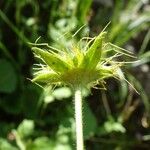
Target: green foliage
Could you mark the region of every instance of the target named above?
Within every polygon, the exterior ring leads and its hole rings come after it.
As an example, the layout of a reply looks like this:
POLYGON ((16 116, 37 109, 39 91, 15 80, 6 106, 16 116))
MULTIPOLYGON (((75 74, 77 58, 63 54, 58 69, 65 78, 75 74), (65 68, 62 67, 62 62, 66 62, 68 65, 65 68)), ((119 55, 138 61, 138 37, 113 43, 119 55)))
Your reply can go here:
MULTIPOLYGON (((70 145, 71 140, 70 138, 71 132, 72 132, 70 127, 66 127, 62 125, 61 126, 60 125, 55 137, 51 137, 51 139, 45 136, 37 137, 36 139, 32 139, 32 134, 35 132, 34 127, 34 122, 31 120, 23 120, 23 122, 18 126, 17 130, 13 130, 13 134, 15 135, 16 141, 17 146, 22 150, 26 149, 29 150, 35 150, 42 149, 46 150, 50 149, 55 150, 62 149, 67 150, 71 150, 72 148, 70 145)), ((6 144, 11 147, 13 148, 13 146, 5 141, 5 144, 3 140, 1 145, 2 147, 6 145, 6 144)))
MULTIPOLYGON (((102 95, 99 91, 93 89, 90 91, 85 88, 85 98, 84 115, 85 141, 87 149, 99 150, 100 149, 119 149, 123 150, 130 149, 142 149, 149 150, 149 129, 150 123, 149 110, 150 106, 149 87, 149 62, 150 60, 149 45, 150 34, 149 29, 149 5, 148 0, 141 1, 137 0, 124 1, 114 0, 101 1, 81 0, 76 1, 72 0, 47 0, 43 1, 29 0, 10 0, 6 1, 2 0, 0 3, 0 92, 0 149, 5 150, 19 150, 20 148, 17 143, 15 135, 11 136, 13 131, 18 132, 18 128, 26 121, 33 122, 34 127, 30 133, 22 142, 28 150, 49 149, 50 146, 53 150, 64 149, 74 149, 74 120, 72 98, 70 89, 46 87, 46 89, 41 89, 36 85, 32 84, 28 79, 32 78, 32 66, 35 61, 31 52, 29 41, 33 43, 41 36, 39 43, 48 42, 48 44, 64 51, 73 51, 78 52, 73 43, 77 43, 81 37, 88 36, 94 37, 111 21, 110 25, 106 29, 109 33, 105 38, 111 42, 118 45, 134 53, 138 56, 137 61, 133 64, 126 64, 126 68, 122 71, 127 75, 125 77, 133 84, 140 94, 139 96, 130 88, 126 81, 122 80, 120 85, 112 79, 108 80, 106 96, 102 95), (120 132, 124 130, 125 128, 126 132, 120 132), (111 120, 108 116, 112 116, 111 120)), ((75 67, 82 62, 83 55, 78 55, 78 59, 72 59, 75 67)), ((79 44, 84 51, 88 39, 84 38, 79 44)), ((49 49, 46 45, 38 47, 45 50, 49 49)), ((100 54, 96 57, 102 59, 105 54, 100 54)), ((121 60, 128 61, 128 57, 121 57, 121 60)), ((40 77, 41 81, 45 80, 45 75, 40 77)), ((114 55, 113 50, 108 55, 114 55)), ((72 58, 72 53, 67 57, 72 58)), ((56 50, 50 48, 50 50, 56 52, 56 50)), ((112 48, 108 44, 107 47, 112 48)))
POLYGON ((83 124, 84 128, 84 132, 83 130, 84 134, 84 138, 86 139, 89 139, 91 137, 95 134, 97 128, 97 124, 96 119, 93 113, 90 109, 86 101, 83 103, 84 108, 83 111, 83 122, 84 126, 83 124))
POLYGON ((129 40, 142 30, 148 28, 148 25, 150 21, 149 18, 149 11, 139 11, 143 4, 141 1, 136 0, 132 0, 130 3, 129 1, 125 7, 124 12, 122 12, 122 10, 124 7, 124 3, 120 1, 116 1, 117 5, 117 7, 115 7, 114 13, 112 17, 112 24, 110 30, 111 31, 110 36, 110 40, 114 42, 115 43, 120 46, 123 45, 129 40), (139 17, 135 17, 136 13, 138 16, 139 17), (117 25, 116 23, 117 21, 117 25))
POLYGON ((126 131, 126 130, 120 122, 116 121, 111 117, 109 117, 108 121, 105 122, 104 125, 99 128, 97 134, 100 134, 102 137, 102 135, 106 135, 110 133, 115 132, 125 133, 126 131))
POLYGON ((5 59, 0 59, 0 78, 1 76, 0 81, 0 91, 6 93, 11 93, 16 89, 17 83, 17 76, 15 71, 11 63, 5 59))
POLYGON ((18 127, 17 131, 20 137, 26 137, 30 135, 32 135, 34 127, 34 122, 31 120, 24 120, 18 127))
POLYGON ((17 150, 19 149, 13 146, 8 142, 7 141, 6 139, 0 138, 0 149, 7 150, 17 150))
POLYGON ((87 16, 88 18, 87 14, 89 15, 91 15, 87 13, 89 13, 90 7, 92 3, 92 0, 85 0, 84 2, 81 0, 77 0, 76 13, 76 17, 78 20, 79 24, 83 25, 84 24, 87 22, 87 16))

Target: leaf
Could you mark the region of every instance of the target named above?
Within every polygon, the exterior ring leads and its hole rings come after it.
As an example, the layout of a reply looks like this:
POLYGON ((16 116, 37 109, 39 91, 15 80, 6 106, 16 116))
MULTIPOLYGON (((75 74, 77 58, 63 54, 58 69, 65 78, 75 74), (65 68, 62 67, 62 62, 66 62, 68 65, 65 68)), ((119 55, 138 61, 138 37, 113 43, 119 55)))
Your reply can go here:
POLYGON ((0 138, 0 149, 3 150, 18 150, 18 148, 17 148, 12 145, 6 140, 2 138, 0 138))
POLYGON ((39 108, 41 108, 41 106, 43 103, 41 98, 43 90, 43 89, 36 85, 31 83, 31 84, 26 85, 26 87, 22 94, 21 98, 18 100, 22 101, 22 105, 20 106, 22 106, 21 111, 26 117, 31 119, 32 117, 32 119, 36 117, 36 116, 40 114, 38 114, 39 112, 39 108))
POLYGON ((92 0, 83 0, 85 1, 81 0, 78 0, 77 3, 76 12, 76 16, 78 20, 79 24, 83 24, 87 21, 86 17, 87 17, 89 10, 90 12, 90 7, 92 3, 92 0))
POLYGON ((140 55, 139 56, 139 61, 138 61, 132 65, 135 67, 143 64, 149 63, 150 61, 150 51, 148 51, 140 55))
POLYGON ((128 94, 128 84, 125 80, 121 80, 121 83, 119 85, 119 96, 121 100, 119 104, 119 105, 123 105, 125 101, 128 94))
MULTIPOLYGON (((72 149, 69 144, 70 143, 64 143, 59 141, 55 141, 52 139, 47 138, 49 137, 40 137, 36 138, 34 142, 29 145, 28 144, 27 150, 70 150, 72 149)), ((66 140, 66 136, 68 140, 70 138, 66 135, 64 134, 62 135, 66 140)))
POLYGON ((104 123, 104 128, 108 134, 109 133, 110 133, 114 131, 117 132, 125 133, 126 130, 121 123, 113 121, 114 120, 110 120, 110 121, 104 123))
POLYGON ((39 137, 35 139, 34 142, 29 145, 28 144, 27 150, 42 150, 40 149, 44 150, 47 150, 52 149, 53 150, 55 145, 55 142, 54 142, 50 139, 47 137, 39 137))
POLYGON ((84 124, 83 122, 84 126, 84 138, 86 139, 93 135, 95 133, 97 126, 97 124, 96 119, 94 115, 91 111, 87 103, 88 102, 84 102, 83 107, 84 105, 83 112, 83 118, 84 124))
POLYGON ((0 59, 0 92, 8 93, 12 93, 16 88, 17 82, 17 76, 15 71, 12 65, 11 64, 11 63, 4 59, 0 59))
POLYGON ((64 87, 60 87, 62 88, 55 89, 52 94, 56 99, 61 100, 65 98, 67 98, 71 97, 72 94, 70 88, 64 87))
POLYGON ((111 116, 109 116, 107 121, 104 122, 103 126, 100 126, 97 131, 97 134, 101 136, 106 135, 110 133, 115 132, 125 133, 126 131, 126 130, 123 125, 119 122, 114 120, 115 119, 111 116))
POLYGON ((24 137, 26 137, 32 134, 34 129, 34 122, 31 120, 27 120, 25 119, 19 126, 17 130, 19 135, 19 136, 24 137))
POLYGON ((129 82, 133 83, 134 87, 138 90, 136 91, 142 91, 140 92, 141 100, 142 100, 144 105, 147 112, 150 113, 150 103, 148 93, 147 94, 143 87, 140 81, 137 81, 139 80, 135 78, 134 75, 128 73, 127 76, 127 80, 128 78, 129 82))

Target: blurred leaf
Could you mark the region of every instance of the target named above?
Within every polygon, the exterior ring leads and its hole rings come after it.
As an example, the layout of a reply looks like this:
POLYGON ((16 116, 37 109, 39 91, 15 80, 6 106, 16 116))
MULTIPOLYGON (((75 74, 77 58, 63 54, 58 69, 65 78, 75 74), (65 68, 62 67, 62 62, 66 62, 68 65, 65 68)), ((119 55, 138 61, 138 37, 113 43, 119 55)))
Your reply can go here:
POLYGON ((117 122, 115 122, 109 121, 111 122, 106 122, 104 125, 104 127, 107 132, 108 133, 109 133, 113 131, 120 132, 124 133, 126 131, 124 127, 123 127, 121 123, 117 122))
POLYGON ((19 29, 13 24, 2 10, 0 10, 0 18, 11 28, 14 32, 14 34, 15 32, 17 36, 28 46, 27 42, 29 41, 21 31, 19 31, 19 29))
POLYGON ((42 96, 42 89, 36 85, 35 85, 31 83, 27 85, 26 86, 26 87, 23 92, 21 98, 20 96, 20 100, 22 103, 22 110, 21 108, 22 112, 26 115, 24 116, 27 117, 31 119, 31 118, 35 118, 37 116, 39 108, 41 107, 42 103, 41 94, 42 96))
POLYGON ((13 92, 16 88, 17 84, 17 76, 13 67, 11 64, 11 63, 4 59, 0 59, 0 92, 9 93, 13 92))
POLYGON ((0 41, 0 49, 6 57, 13 61, 14 61, 14 59, 9 51, 5 45, 0 41))
POLYGON ((66 127, 62 125, 60 125, 58 131, 56 135, 56 145, 54 149, 55 150, 72 150, 71 140, 74 140, 72 139, 72 135, 71 131, 72 133, 71 127, 66 127))
POLYGON ((84 138, 87 139, 94 135, 96 131, 97 125, 96 119, 94 115, 91 110, 87 104, 87 103, 85 100, 83 103, 84 108, 83 106, 83 117, 84 131, 83 130, 84 134, 84 138))
POLYGON ((54 149, 55 150, 72 150, 72 149, 69 145, 65 144, 58 143, 54 149))
POLYGON ((120 11, 121 11, 123 6, 123 2, 121 1, 115 0, 116 6, 115 4, 113 15, 111 19, 112 21, 112 25, 115 26, 116 24, 116 23, 120 17, 120 11))
POLYGON ((79 0, 77 1, 76 12, 76 16, 80 25, 81 25, 85 24, 87 20, 87 16, 90 10, 90 7, 92 3, 92 0, 83 0, 85 1, 81 0, 79 0))
POLYGON ((62 88, 58 88, 54 90, 52 94, 56 99, 60 100, 71 97, 72 93, 71 94, 71 89, 67 87, 60 87, 62 88))
POLYGON ((126 130, 120 122, 116 121, 110 116, 107 121, 105 121, 104 125, 100 127, 99 128, 97 133, 99 134, 97 135, 106 135, 112 132, 118 132, 125 133, 126 131, 126 130))
POLYGON ((22 138, 32 135, 34 128, 34 124, 33 120, 26 120, 26 119, 18 126, 17 131, 20 137, 24 137, 22 138))
POLYGON ((150 62, 150 51, 148 51, 144 53, 139 56, 139 60, 132 65, 133 66, 135 67, 146 63, 150 62))
POLYGON ((45 87, 43 94, 44 96, 44 103, 47 104, 52 102, 56 100, 54 99, 60 100, 65 99, 71 97, 72 93, 71 94, 71 89, 67 87, 60 87, 56 89, 52 90, 51 87, 45 87))
POLYGON ((15 123, 9 123, 1 120, 0 125, 1 129, 0 127, 0 136, 2 137, 6 137, 11 130, 15 128, 15 123))
POLYGON ((49 149, 53 150, 53 149, 55 145, 55 144, 52 140, 47 137, 39 137, 35 139, 33 143, 32 143, 27 146, 27 150, 51 150, 49 149))
POLYGON ((150 40, 150 29, 149 29, 145 37, 144 38, 143 42, 140 49, 138 53, 139 56, 145 52, 143 51, 145 51, 148 44, 150 40))
POLYGON ((6 142, 8 141, 2 138, 0 138, 0 150, 19 150, 19 149, 15 147, 8 142, 6 142))
POLYGON ((90 94, 90 90, 85 88, 82 88, 82 96, 85 97, 89 96, 90 94))
POLYGON ((126 81, 122 80, 121 79, 121 83, 119 85, 119 99, 122 99, 120 101, 120 105, 124 104, 125 100, 126 96, 127 98, 128 90, 128 85, 126 81))
MULTIPOLYGON (((58 141, 55 141, 47 137, 39 137, 35 139, 35 141, 27 146, 27 150, 72 150, 72 149, 68 144, 62 143, 58 141)), ((64 134, 63 136, 65 136, 64 134)))
POLYGON ((44 101, 46 104, 53 102, 55 99, 53 96, 48 94, 49 95, 45 96, 44 101))
POLYGON ((138 90, 136 91, 140 91, 140 95, 144 105, 147 112, 150 113, 150 103, 149 98, 141 83, 139 83, 141 82, 137 80, 139 79, 136 79, 133 75, 128 73, 127 76, 128 80, 132 83, 133 83, 134 87, 138 90))
POLYGON ((140 11, 141 8, 144 2, 140 1, 136 1, 135 3, 127 2, 125 9, 124 6, 124 2, 116 0, 116 5, 111 20, 112 18, 112 24, 109 30, 110 34, 109 37, 111 41, 119 46, 121 46, 123 45, 133 37, 137 35, 140 32, 145 29, 148 29, 150 20, 149 16, 149 12, 144 11, 140 11))

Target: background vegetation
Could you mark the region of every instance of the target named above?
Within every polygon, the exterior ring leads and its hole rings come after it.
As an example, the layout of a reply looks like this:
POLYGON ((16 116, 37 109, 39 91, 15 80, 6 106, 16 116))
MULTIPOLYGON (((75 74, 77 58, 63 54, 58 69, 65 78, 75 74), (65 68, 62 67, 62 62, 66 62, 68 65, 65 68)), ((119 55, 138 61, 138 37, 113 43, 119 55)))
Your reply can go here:
POLYGON ((0 3, 0 150, 70 150, 75 149, 74 120, 74 111, 71 90, 67 87, 56 87, 54 91, 51 86, 43 89, 27 80, 32 78, 34 59, 28 42, 34 42, 41 35, 40 42, 46 42, 55 47, 62 49, 71 44, 71 40, 78 41, 81 37, 90 35, 91 37, 97 35, 106 25, 110 21, 112 22, 107 29, 108 33, 108 38, 111 42, 131 51, 138 57, 138 62, 125 66, 124 70, 126 77, 134 86, 140 94, 139 96, 127 83, 123 81, 119 84, 116 80, 108 79, 108 91, 91 89, 91 93, 84 91, 84 137, 87 150, 97 150, 101 149, 112 150, 149 150, 150 146, 150 97, 149 93, 150 85, 149 83, 150 79, 150 41, 150 4, 148 0, 109 0, 105 1, 101 0, 47 0, 43 1, 37 0, 1 0, 0 3), (85 26, 77 35, 72 36, 81 26, 85 26))

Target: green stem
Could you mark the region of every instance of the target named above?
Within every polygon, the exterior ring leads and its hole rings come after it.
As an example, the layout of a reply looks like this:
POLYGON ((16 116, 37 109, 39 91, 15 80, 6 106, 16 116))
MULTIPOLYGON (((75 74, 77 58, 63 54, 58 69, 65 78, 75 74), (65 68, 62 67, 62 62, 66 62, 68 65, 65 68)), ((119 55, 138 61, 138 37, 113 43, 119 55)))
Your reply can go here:
POLYGON ((18 146, 20 149, 21 150, 26 150, 25 144, 23 142, 21 138, 15 130, 14 133, 16 137, 16 142, 18 146))
POLYGON ((84 149, 83 134, 83 128, 82 113, 82 101, 81 90, 77 89, 76 91, 75 89, 75 114, 76 130, 76 144, 77 150, 82 150, 84 149))
POLYGON ((4 12, 0 10, 0 18, 11 28, 22 41, 28 46, 30 45, 28 43, 29 41, 23 33, 13 24, 5 14, 4 12))

